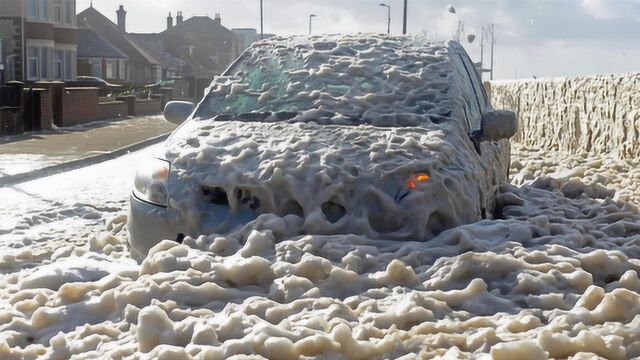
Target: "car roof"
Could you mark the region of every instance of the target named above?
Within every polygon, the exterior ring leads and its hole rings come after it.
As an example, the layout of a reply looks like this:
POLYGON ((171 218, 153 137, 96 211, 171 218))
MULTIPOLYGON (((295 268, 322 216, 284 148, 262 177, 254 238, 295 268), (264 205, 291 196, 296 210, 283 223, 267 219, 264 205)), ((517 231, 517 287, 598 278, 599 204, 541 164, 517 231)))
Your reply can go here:
POLYGON ((295 121, 303 121, 333 114, 344 116, 346 122, 360 121, 378 126, 418 126, 425 121, 423 117, 452 117, 460 106, 459 95, 462 84, 452 62, 452 56, 464 50, 459 44, 450 41, 432 42, 420 36, 397 36, 378 34, 348 34, 335 35, 276 37, 254 43, 224 74, 213 81, 210 90, 210 96, 223 100, 212 101, 211 108, 199 107, 196 115, 203 117, 221 114, 288 111, 287 107, 303 112, 310 110, 308 114, 297 117, 295 121), (236 108, 237 104, 249 104, 242 101, 233 100, 238 89, 248 89, 254 97, 263 94, 270 99, 264 106, 236 108), (257 68, 261 79, 251 80, 257 68))

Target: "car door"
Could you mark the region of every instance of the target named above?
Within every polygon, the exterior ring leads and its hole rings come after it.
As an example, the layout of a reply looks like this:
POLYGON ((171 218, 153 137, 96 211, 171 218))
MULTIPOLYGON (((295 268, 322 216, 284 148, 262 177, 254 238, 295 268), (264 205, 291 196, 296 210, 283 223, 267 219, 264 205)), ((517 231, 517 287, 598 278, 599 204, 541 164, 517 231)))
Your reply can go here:
MULTIPOLYGON (((469 114, 469 134, 471 138, 472 132, 481 130, 482 113, 492 110, 483 86, 482 86, 480 76, 472 62, 464 50, 461 47, 456 53, 453 60, 463 83, 463 95, 465 102, 465 114, 469 114)), ((479 185, 481 189, 481 214, 482 218, 486 217, 487 209, 491 210, 493 207, 493 199, 497 191, 502 171, 497 172, 488 165, 493 162, 489 159, 498 157, 500 144, 489 142, 482 143, 474 142, 474 146, 480 158, 480 163, 483 168, 483 183, 479 185)))

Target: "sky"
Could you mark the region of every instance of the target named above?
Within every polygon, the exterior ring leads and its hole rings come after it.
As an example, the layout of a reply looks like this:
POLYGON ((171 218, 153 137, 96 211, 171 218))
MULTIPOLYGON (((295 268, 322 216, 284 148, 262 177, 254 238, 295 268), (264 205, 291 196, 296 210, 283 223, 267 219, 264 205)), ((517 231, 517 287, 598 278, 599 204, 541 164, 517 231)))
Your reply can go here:
MULTIPOLYGON (((569 76, 610 73, 640 72, 640 0, 408 0, 408 33, 422 34, 433 40, 452 40, 459 21, 464 22, 465 34, 476 34, 476 40, 470 44, 463 38, 464 46, 475 61, 480 61, 480 41, 483 25, 495 24, 494 75, 496 79, 569 76), (456 9, 455 15, 446 10, 450 4, 456 9)), ((314 13, 313 34, 331 33, 386 32, 387 10, 379 5, 381 0, 264 0, 264 32, 280 35, 307 34, 309 15, 314 13)), ((214 15, 220 12, 223 25, 229 28, 246 27, 260 29, 259 0, 93 0, 93 6, 115 22, 115 10, 122 4, 127 12, 127 30, 131 32, 158 32, 166 29, 166 16, 181 9, 186 19, 194 15, 214 15)), ((382 0, 392 8, 391 34, 401 34, 403 0, 382 0)), ((484 64, 488 67, 490 47, 488 38, 485 42, 484 64)), ((91 0, 77 0, 78 13, 88 7, 91 0)))

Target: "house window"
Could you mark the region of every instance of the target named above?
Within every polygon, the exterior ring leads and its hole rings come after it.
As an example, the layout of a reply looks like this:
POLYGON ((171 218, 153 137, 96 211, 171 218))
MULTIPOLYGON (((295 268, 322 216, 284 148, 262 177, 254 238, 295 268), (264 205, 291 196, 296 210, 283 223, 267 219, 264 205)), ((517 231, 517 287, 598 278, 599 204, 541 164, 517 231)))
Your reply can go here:
POLYGON ((70 0, 64 0, 64 23, 67 24, 71 25, 73 20, 73 14, 75 13, 74 6, 74 1, 70 0))
POLYGON ((74 76, 73 69, 74 71, 74 65, 75 59, 74 52, 72 51, 65 51, 64 72, 64 79, 67 80, 73 80, 74 76))
POLYGON ((6 75, 7 81, 12 81, 16 79, 15 74, 15 61, 16 55, 11 55, 7 57, 7 66, 6 75))
POLYGON ((45 0, 27 0, 26 9, 27 14, 27 18, 33 20, 49 20, 49 3, 45 0))
POLYGON ((63 22, 63 7, 62 0, 54 0, 53 7, 53 18, 55 23, 60 24, 63 22))
POLYGON ((49 78, 50 56, 50 49, 45 47, 44 47, 40 49, 40 60, 41 70, 40 77, 43 81, 49 78))
POLYGON ((48 18, 48 4, 46 0, 39 0, 39 18, 43 20, 47 20, 48 18))
POLYGON ((27 64, 28 62, 27 68, 28 72, 27 77, 30 80, 37 80, 39 77, 39 48, 30 46, 27 51, 28 55, 27 64))
POLYGON ((38 7, 37 0, 27 0, 27 17, 32 19, 36 19, 38 16, 38 7))
POLYGON ((63 68, 64 60, 64 51, 62 50, 55 50, 54 52, 53 73, 53 78, 56 80, 61 80, 63 79, 63 75, 64 67, 63 68))
POLYGON ((119 66, 118 73, 119 77, 117 77, 121 80, 126 80, 126 61, 124 60, 119 60, 118 63, 118 68, 119 66))
POLYGON ((45 46, 27 46, 27 80, 48 80, 51 76, 51 65, 53 48, 45 46))
POLYGON ((89 61, 91 69, 91 76, 98 77, 102 77, 102 65, 101 60, 97 59, 93 59, 89 61))
POLYGON ((106 75, 105 73, 106 79, 115 79, 116 77, 116 60, 107 60, 106 63, 106 75))

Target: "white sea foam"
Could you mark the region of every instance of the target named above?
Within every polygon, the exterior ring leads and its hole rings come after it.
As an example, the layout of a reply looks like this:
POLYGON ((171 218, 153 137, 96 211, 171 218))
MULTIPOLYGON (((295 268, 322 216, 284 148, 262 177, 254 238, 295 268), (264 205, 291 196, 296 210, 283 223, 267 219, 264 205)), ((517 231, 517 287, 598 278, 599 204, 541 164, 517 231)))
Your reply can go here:
MULTIPOLYGON (((348 163, 366 157, 358 146, 379 147, 380 167, 357 169, 372 177, 363 187, 379 187, 383 182, 375 176, 402 154, 414 156, 461 144, 455 135, 450 140, 428 126, 409 135, 398 129, 321 127, 312 123, 288 124, 287 130, 275 131, 279 123, 226 124, 195 123, 198 136, 174 138, 175 143, 192 143, 190 152, 176 156, 177 167, 216 187, 222 179, 209 170, 219 167, 252 185, 251 178, 239 176, 248 172, 257 180, 270 168, 284 178, 279 189, 300 202, 304 216, 263 213, 230 234, 187 237, 182 245, 166 240, 153 247, 140 266, 126 258, 124 216, 118 216, 108 225, 109 233, 95 236, 83 246, 69 245, 37 258, 35 247, 26 246, 0 258, 0 269, 10 269, 0 280, 0 358, 118 358, 223 359, 246 354, 257 358, 475 358, 491 356, 498 359, 591 358, 625 359, 640 356, 638 333, 640 326, 640 217, 636 205, 640 199, 640 178, 637 162, 539 151, 517 146, 511 168, 513 185, 504 185, 496 198, 496 217, 450 228, 428 241, 390 240, 365 225, 361 234, 328 234, 331 223, 311 216, 329 191, 321 186, 323 178, 348 184, 348 163), (315 163, 294 151, 275 151, 252 143, 269 143, 266 139, 295 148, 297 139, 319 156, 315 163), (351 149, 341 163, 329 149, 333 146, 351 149), (312 171, 322 161, 332 173, 321 177, 312 171), (275 160, 251 166, 237 160, 251 158, 275 160), (214 167, 204 160, 205 156, 218 159, 214 167), (400 133, 407 144, 391 141, 400 133), (341 141, 349 135, 361 140, 341 141), (284 167, 290 161, 298 167, 284 167)), ((451 150, 440 161, 474 167, 451 150)), ((186 218, 204 223, 200 206, 186 218)), ((363 210, 346 201, 347 213, 363 210)), ((464 201, 469 192, 462 188, 457 201, 464 201)), ((188 211, 186 195, 177 208, 188 211)), ((280 209, 277 201, 263 205, 280 209)))

